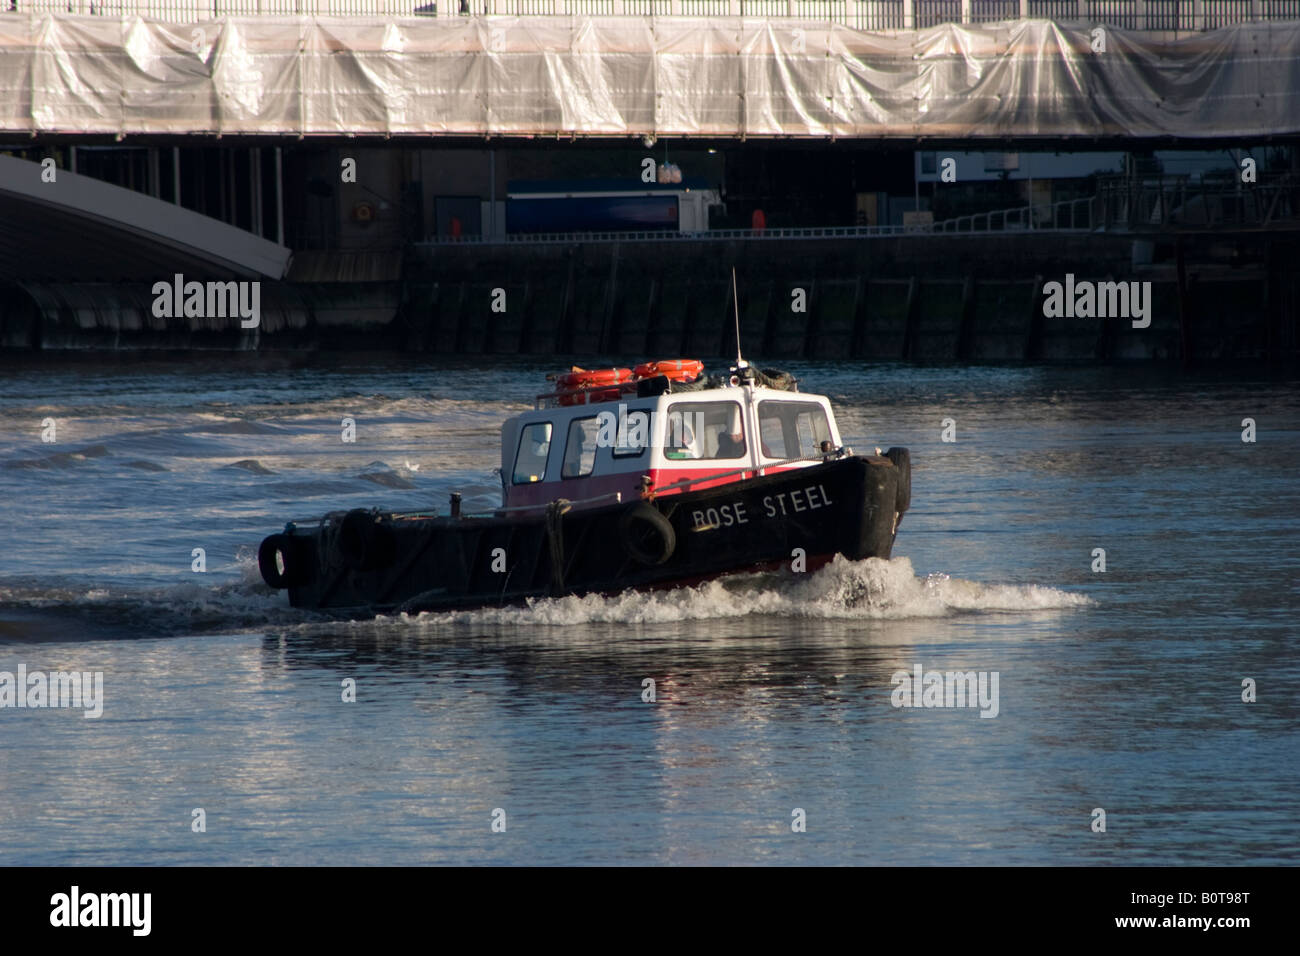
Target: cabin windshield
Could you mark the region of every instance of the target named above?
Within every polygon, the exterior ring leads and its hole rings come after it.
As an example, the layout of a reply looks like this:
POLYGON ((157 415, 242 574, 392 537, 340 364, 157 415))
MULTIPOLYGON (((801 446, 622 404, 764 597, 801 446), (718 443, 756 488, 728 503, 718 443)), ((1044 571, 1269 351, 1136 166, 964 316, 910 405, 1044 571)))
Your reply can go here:
POLYGON ((822 441, 831 439, 830 425, 824 407, 817 403, 796 401, 766 400, 759 403, 758 416, 762 455, 767 458, 779 460, 815 456, 819 453, 822 441))
POLYGON ((731 460, 744 458, 747 453, 742 411, 739 403, 732 401, 675 403, 669 406, 664 439, 664 456, 671 460, 731 460))
POLYGON ((513 483, 523 484, 544 481, 551 442, 552 426, 550 422, 540 422, 524 426, 520 439, 513 471, 513 483))
POLYGON ((561 477, 566 479, 590 476, 594 468, 599 430, 596 416, 575 419, 569 425, 563 462, 561 469, 561 477))

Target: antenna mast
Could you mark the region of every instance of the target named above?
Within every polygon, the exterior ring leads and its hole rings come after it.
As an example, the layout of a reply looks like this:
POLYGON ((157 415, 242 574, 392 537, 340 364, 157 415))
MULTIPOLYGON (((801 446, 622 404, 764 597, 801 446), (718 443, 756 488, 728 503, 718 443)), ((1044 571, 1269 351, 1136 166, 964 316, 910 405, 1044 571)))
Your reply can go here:
POLYGON ((735 329, 737 352, 737 369, 743 368, 746 364, 743 359, 741 352, 740 329, 740 324, 737 287, 735 266, 733 264, 732 271, 733 301, 735 324, 735 329))

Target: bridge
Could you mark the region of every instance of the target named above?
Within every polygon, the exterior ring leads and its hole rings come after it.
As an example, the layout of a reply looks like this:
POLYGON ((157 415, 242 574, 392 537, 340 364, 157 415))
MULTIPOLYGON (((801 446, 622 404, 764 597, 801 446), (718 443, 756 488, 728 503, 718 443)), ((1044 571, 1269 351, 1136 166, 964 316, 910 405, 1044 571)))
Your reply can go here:
POLYGON ((1300 20, 1255 19, 1208 28, 1236 16, 1300 16, 1300 0, 1080 0, 963 0, 959 2, 814 0, 744 3, 739 0, 471 0, 439 8, 387 0, 213 0, 1 0, 13 8, 0 21, 0 132, 42 138, 225 138, 293 141, 304 138, 577 139, 635 138, 649 145, 661 138, 1040 142, 1122 140, 1194 141, 1289 136, 1300 132, 1300 20), (1083 19, 984 20, 1012 12, 1056 12, 1083 19), (952 16, 964 21, 922 26, 930 19, 952 16), (48 13, 54 5, 87 13, 48 13), (731 16, 703 17, 724 7, 731 16), (612 15, 583 16, 586 7, 612 15), (524 14, 477 13, 545 9, 524 14), (273 15, 241 15, 241 7, 273 15))
POLYGON ((70 275, 114 281, 154 279, 176 273, 280 279, 288 269, 291 250, 220 221, 145 195, 65 170, 49 170, 35 163, 0 155, 0 278, 29 280, 70 275))

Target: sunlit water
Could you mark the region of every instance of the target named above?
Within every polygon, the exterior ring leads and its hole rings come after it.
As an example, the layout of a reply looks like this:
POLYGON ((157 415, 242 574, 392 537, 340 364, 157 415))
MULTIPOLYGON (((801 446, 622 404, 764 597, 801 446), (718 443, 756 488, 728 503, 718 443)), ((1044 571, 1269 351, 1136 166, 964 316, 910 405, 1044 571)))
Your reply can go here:
POLYGON ((472 507, 496 503, 499 423, 544 388, 548 366, 499 362, 436 365, 402 356, 323 362, 224 356, 198 360, 7 360, 0 368, 0 671, 103 671, 103 717, 56 709, 0 709, 0 863, 171 864, 298 863, 1260 863, 1300 861, 1300 659, 1297 630, 1300 512, 1300 402, 1294 382, 1253 375, 1202 377, 1135 369, 1013 369, 791 364, 808 390, 830 393, 852 446, 912 448, 914 495, 891 562, 838 562, 812 575, 742 575, 693 589, 351 623, 314 619, 262 585, 252 556, 259 541, 287 521, 345 507, 442 508, 453 489, 472 507), (891 674, 915 668, 999 673, 999 710, 891 707, 891 674), (356 443, 341 442, 343 418, 356 420, 356 443), (1256 420, 1258 441, 1242 443, 1244 417, 1256 420), (1106 810, 1106 833, 1092 832, 1094 807, 1106 810), (942 419, 954 419, 956 442, 941 442, 942 419), (207 832, 192 832, 193 809, 204 808, 207 832), (356 703, 342 702, 344 679, 356 680, 356 703), (206 573, 192 571, 194 548, 205 549, 206 573), (1244 678, 1256 681, 1256 702, 1242 702, 1244 678), (1095 548, 1105 548, 1106 572, 1093 572, 1095 548), (45 419, 54 419, 56 443, 42 442, 45 419), (655 702, 642 700, 644 679, 655 680, 655 702))

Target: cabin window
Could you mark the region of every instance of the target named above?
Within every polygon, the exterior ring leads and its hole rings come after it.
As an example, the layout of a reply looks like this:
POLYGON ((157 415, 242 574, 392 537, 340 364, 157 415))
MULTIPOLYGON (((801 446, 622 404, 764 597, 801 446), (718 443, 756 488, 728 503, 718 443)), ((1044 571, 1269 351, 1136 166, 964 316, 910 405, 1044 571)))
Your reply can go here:
POLYGON ((619 405, 619 413, 611 412, 601 412, 601 428, 615 458, 640 457, 649 445, 651 417, 645 410, 625 411, 625 406, 619 405))
POLYGON ((593 417, 574 419, 569 426, 561 472, 561 477, 566 479, 589 476, 594 469, 598 431, 597 418, 593 417))
POLYGON ((765 458, 779 460, 819 455, 821 442, 831 438, 829 421, 824 407, 817 403, 790 401, 761 401, 759 405, 759 427, 762 453, 765 458))
POLYGON ((513 480, 516 485, 543 481, 551 444, 552 426, 549 422, 531 424, 525 427, 522 432, 513 472, 513 480))
POLYGON ((743 458, 747 455, 741 407, 738 402, 677 403, 669 406, 664 444, 665 457, 671 460, 731 460, 743 458))

